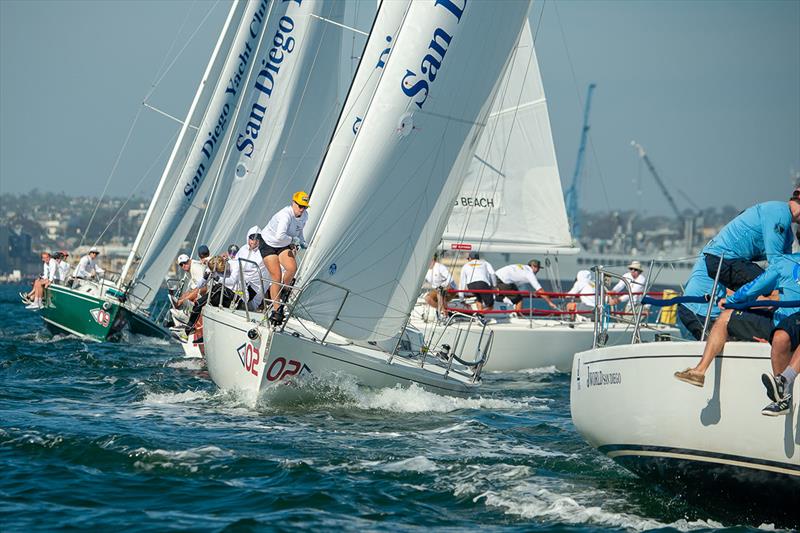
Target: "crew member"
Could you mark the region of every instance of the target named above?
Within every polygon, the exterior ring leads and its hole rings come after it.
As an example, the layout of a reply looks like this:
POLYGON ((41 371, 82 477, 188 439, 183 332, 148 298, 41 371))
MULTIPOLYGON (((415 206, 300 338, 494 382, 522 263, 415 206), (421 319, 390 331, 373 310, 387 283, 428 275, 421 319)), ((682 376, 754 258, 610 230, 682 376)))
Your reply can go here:
POLYGON ((646 277, 643 273, 641 262, 633 260, 628 266, 628 272, 623 275, 624 280, 619 280, 617 284, 612 288, 610 292, 624 292, 626 293, 618 297, 611 297, 608 302, 612 305, 627 302, 630 298, 627 292, 626 280, 633 294, 632 299, 626 308, 631 310, 641 301, 646 283, 646 277))
MULTIPOLYGON (((538 280, 536 274, 540 271, 541 265, 540 261, 536 259, 531 259, 527 265, 517 264, 507 265, 496 271, 497 285, 498 290, 503 291, 520 291, 519 285, 526 284, 531 285, 534 290, 534 294, 540 297, 553 309, 559 309, 546 294, 538 280)), ((523 295, 519 294, 511 294, 509 295, 498 295, 498 300, 505 298, 511 300, 514 305, 517 312, 521 311, 523 302, 523 295)))
MULTIPOLYGON (((682 324, 697 341, 701 339, 707 315, 709 318, 709 327, 713 326, 714 322, 719 315, 721 311, 717 304, 718 300, 724 297, 726 292, 723 285, 718 283, 716 293, 712 303, 682 303, 677 305, 677 316, 682 324)), ((702 296, 710 300, 714 282, 708 275, 704 257, 701 256, 696 262, 685 285, 683 296, 702 296)))
POLYGON ((478 311, 489 310, 493 309, 494 299, 494 295, 490 293, 470 293, 468 289, 477 290, 492 290, 496 283, 496 274, 491 264, 486 261, 481 259, 478 252, 470 252, 468 255, 468 262, 462 267, 459 288, 462 292, 474 295, 477 299, 476 304, 478 311))
POLYGON ((796 189, 788 202, 772 201, 757 204, 745 210, 726 225, 702 250, 706 263, 708 276, 714 279, 719 268, 719 280, 727 289, 735 291, 760 275, 764 270, 753 261, 771 260, 777 254, 790 254, 794 237, 791 225, 800 221, 800 190, 796 189))
POLYGON ((81 258, 74 272, 74 277, 86 280, 99 280, 105 271, 97 265, 96 260, 100 253, 99 249, 93 246, 89 249, 88 253, 81 258))
POLYGON ((455 289, 456 285, 448 269, 442 264, 438 262, 438 255, 434 255, 426 274, 425 279, 426 284, 432 288, 425 296, 425 300, 428 305, 436 309, 440 317, 446 317, 447 313, 446 309, 447 303, 455 297, 455 293, 449 293, 447 289, 455 289))
POLYGON ((307 210, 309 206, 309 195, 303 191, 297 191, 292 197, 291 204, 278 211, 269 221, 260 234, 259 250, 264 264, 269 274, 271 280, 276 280, 270 286, 270 298, 273 303, 273 310, 270 320, 273 325, 280 325, 283 320, 283 311, 281 295, 287 297, 297 269, 296 252, 297 247, 305 249, 307 245, 302 231, 308 218, 307 210))

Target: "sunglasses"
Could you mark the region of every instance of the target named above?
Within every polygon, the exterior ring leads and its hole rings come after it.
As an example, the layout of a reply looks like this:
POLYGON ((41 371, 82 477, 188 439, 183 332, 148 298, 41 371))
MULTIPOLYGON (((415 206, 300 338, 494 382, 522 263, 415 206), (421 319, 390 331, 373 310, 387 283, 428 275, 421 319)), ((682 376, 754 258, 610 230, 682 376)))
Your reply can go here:
POLYGON ((299 204, 296 202, 295 203, 299 208, 304 210, 308 209, 308 206, 304 206, 299 204))

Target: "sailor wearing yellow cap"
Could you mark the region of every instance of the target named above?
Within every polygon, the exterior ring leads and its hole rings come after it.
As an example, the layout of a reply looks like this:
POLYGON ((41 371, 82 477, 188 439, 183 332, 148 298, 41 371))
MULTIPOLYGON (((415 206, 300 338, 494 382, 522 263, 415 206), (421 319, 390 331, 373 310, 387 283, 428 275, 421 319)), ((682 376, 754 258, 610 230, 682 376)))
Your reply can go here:
MULTIPOLYGON (((259 251, 272 280, 280 280, 282 284, 287 285, 291 284, 297 269, 295 254, 296 247, 305 248, 306 244, 303 232, 307 219, 307 210, 309 206, 309 195, 303 191, 298 191, 292 197, 291 205, 285 207, 276 213, 262 230, 259 251)), ((273 323, 279 324, 282 320, 279 314, 281 304, 280 297, 282 286, 274 283, 270 287, 270 297, 274 304, 273 323)))

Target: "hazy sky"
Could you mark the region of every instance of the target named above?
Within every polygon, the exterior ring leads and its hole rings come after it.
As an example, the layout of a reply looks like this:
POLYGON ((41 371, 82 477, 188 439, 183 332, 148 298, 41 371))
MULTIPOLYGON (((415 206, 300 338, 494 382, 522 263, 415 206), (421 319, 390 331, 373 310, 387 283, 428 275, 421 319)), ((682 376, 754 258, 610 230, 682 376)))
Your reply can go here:
MULTIPOLYGON (((539 57, 563 183, 570 185, 578 146, 586 87, 590 81, 597 83, 591 114, 591 139, 580 196, 580 206, 590 210, 638 208, 650 213, 667 213, 669 208, 629 143, 633 138, 644 146, 681 207, 689 207, 683 192, 700 206, 732 204, 739 207, 788 195, 791 171, 800 171, 800 1, 698 2, 549 0, 535 3, 531 13, 539 57)), ((35 188, 73 194, 100 194, 152 83, 185 44, 187 48, 146 101, 175 116, 184 117, 228 7, 225 1, 215 7, 209 1, 88 1, 0 0, 0 192, 23 192, 35 188), (186 43, 209 10, 210 15, 194 39, 186 43)), ((126 197, 143 178, 139 194, 152 194, 178 124, 145 108, 121 158, 108 193, 126 197)), ((368 30, 374 0, 364 0, 358 7, 357 25, 368 30)))

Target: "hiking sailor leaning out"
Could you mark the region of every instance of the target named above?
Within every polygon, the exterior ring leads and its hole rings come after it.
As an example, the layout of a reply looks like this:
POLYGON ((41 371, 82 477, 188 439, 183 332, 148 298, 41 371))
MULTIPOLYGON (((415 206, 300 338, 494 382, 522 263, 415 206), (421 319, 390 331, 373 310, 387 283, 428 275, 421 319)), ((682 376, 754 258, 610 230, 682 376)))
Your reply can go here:
POLYGON ((272 280, 280 282, 271 284, 269 290, 271 299, 273 303, 273 311, 270 320, 275 325, 281 324, 283 320, 282 313, 282 298, 288 297, 289 289, 283 290, 284 286, 292 284, 297 269, 296 258, 296 250, 298 246, 305 249, 307 245, 304 237, 303 230, 308 217, 307 212, 309 205, 309 195, 303 191, 298 191, 292 197, 291 204, 278 211, 269 221, 261 232, 259 246, 259 252, 272 280))
POLYGON ((98 279, 103 275, 105 271, 97 265, 96 261, 100 253, 99 248, 92 246, 86 255, 82 256, 74 272, 74 277, 86 280, 98 279))
POLYGON ((57 274, 57 264, 56 260, 52 258, 50 252, 42 252, 41 257, 43 265, 43 270, 41 276, 34 281, 32 290, 28 294, 20 293, 26 301, 31 302, 25 307, 28 309, 39 309, 43 307, 43 301, 44 289, 54 282, 57 274))

